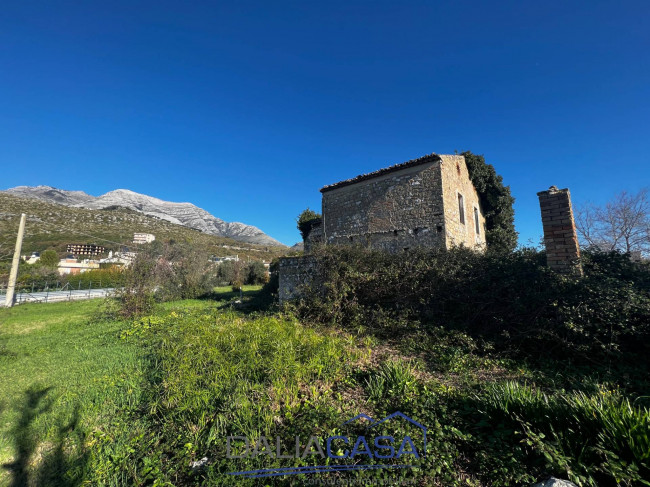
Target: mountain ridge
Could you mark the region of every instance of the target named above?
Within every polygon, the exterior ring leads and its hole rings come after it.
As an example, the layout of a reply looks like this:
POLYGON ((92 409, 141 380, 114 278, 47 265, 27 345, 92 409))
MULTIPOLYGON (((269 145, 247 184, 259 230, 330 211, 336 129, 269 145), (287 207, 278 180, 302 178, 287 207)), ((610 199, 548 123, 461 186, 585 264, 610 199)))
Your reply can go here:
POLYGON ((224 237, 252 244, 278 246, 285 247, 282 243, 265 234, 257 227, 239 222, 227 222, 211 214, 207 211, 189 202, 170 202, 151 196, 142 194, 126 189, 118 189, 110 191, 99 196, 93 196, 81 191, 72 191, 43 185, 38 186, 17 186, 0 192, 20 197, 34 199, 66 206, 96 210, 116 206, 127 208, 141 213, 201 231, 207 234, 224 237))

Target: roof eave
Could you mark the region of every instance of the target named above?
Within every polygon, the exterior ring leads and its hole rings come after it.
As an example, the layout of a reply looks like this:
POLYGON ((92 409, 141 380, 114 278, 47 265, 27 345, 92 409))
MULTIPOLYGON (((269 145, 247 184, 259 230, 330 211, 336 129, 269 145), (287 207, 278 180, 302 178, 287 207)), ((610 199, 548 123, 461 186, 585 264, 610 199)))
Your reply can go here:
POLYGON ((351 185, 387 174, 408 168, 428 163, 442 161, 440 155, 433 153, 421 157, 375 171, 370 173, 364 174, 326 186, 320 189, 321 194, 332 190, 351 185))

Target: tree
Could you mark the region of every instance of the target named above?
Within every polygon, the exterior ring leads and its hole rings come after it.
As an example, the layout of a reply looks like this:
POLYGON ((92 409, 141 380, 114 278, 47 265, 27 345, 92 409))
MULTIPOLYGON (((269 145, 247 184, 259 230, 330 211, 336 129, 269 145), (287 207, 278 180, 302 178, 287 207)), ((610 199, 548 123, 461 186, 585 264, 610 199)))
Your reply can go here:
POLYGON ((507 252, 513 251, 516 247, 518 236, 514 224, 514 198, 511 194, 510 187, 503 184, 503 178, 497 174, 493 166, 486 163, 484 156, 473 154, 470 150, 461 153, 465 158, 470 178, 478 193, 482 210, 486 220, 486 239, 488 251, 507 252))
POLYGON ((46 250, 41 253, 39 261, 43 266, 48 267, 57 267, 59 263, 59 258, 57 252, 53 250, 46 250))
POLYGON ((223 261, 218 264, 217 269, 217 279, 220 284, 230 284, 234 280, 235 276, 235 265, 234 261, 223 261))
POLYGON ((157 256, 156 277, 158 292, 163 300, 174 299, 189 299, 199 297, 211 291, 215 283, 216 271, 210 261, 207 252, 190 244, 177 242, 164 245, 162 255, 157 256))
POLYGON ((584 243, 603 251, 619 251, 629 253, 639 252, 643 255, 648 255, 650 251, 650 197, 649 192, 646 188, 633 195, 625 191, 618 194, 603 206, 596 206, 592 204, 587 204, 579 208, 576 212, 576 227, 579 235, 584 243))
POLYGON ((119 313, 123 316, 129 318, 135 316, 146 314, 152 311, 155 301, 154 297, 156 282, 156 274, 157 260, 155 256, 144 252, 139 252, 133 260, 127 270, 124 271, 124 286, 120 289, 118 288, 115 295, 119 304, 119 313))
POLYGON ((155 300, 164 301, 197 298, 210 292, 214 286, 215 282, 214 276, 216 272, 208 258, 208 253, 185 243, 169 243, 155 248, 141 248, 130 266, 123 271, 124 287, 116 292, 121 308, 120 313, 125 316, 133 316, 147 313, 151 311, 155 300))
POLYGON ((301 234, 303 240, 306 240, 309 234, 314 226, 322 221, 322 215, 313 211, 312 209, 307 208, 298 216, 297 221, 297 227, 301 234))
POLYGON ((249 284, 262 284, 266 283, 268 279, 266 267, 264 266, 263 262, 259 261, 253 261, 248 264, 246 283, 249 284))

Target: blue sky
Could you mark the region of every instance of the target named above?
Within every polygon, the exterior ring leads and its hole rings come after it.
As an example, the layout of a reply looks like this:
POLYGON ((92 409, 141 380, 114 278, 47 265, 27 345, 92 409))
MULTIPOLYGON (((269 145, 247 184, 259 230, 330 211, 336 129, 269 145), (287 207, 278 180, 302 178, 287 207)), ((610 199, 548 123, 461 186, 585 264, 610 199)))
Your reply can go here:
POLYGON ((349 1, 314 2, 131 2, 5 2, 0 23, 0 188, 43 184, 97 194, 121 187, 172 201, 189 201, 226 220, 252 224, 288 245, 299 240, 294 218, 304 207, 320 208, 320 186, 427 154, 468 150, 486 155, 516 196, 516 223, 521 243, 540 240, 541 226, 536 192, 554 185, 571 188, 574 204, 605 201, 621 190, 635 191, 650 184, 647 144, 650 137, 650 2, 644 1, 383 2, 349 1))

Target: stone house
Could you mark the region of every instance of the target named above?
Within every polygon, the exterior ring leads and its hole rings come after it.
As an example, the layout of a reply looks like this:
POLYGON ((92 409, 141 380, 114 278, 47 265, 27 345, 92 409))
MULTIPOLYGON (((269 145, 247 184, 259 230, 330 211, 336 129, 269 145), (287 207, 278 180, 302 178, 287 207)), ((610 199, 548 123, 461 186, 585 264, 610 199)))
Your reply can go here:
POLYGON ((485 249, 485 221, 477 192, 470 179, 463 155, 446 155, 430 154, 422 157, 323 187, 322 192, 322 222, 312 230, 305 243, 308 250, 316 243, 360 245, 392 252, 396 252, 418 247, 450 247, 463 245, 470 248, 485 249))

